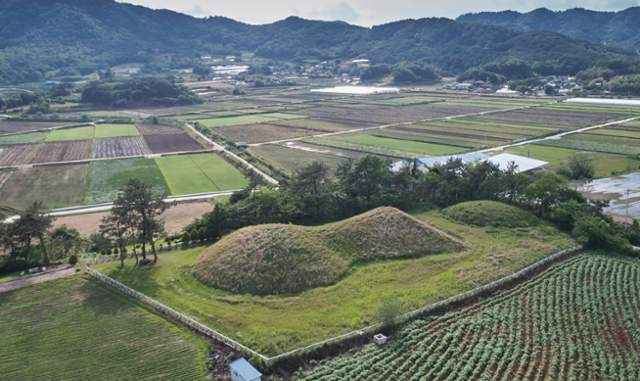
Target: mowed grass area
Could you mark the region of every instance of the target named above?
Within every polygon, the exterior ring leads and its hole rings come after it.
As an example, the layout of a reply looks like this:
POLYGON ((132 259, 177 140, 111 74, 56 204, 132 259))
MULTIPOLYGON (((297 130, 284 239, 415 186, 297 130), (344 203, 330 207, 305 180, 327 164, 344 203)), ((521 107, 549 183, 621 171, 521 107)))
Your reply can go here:
POLYGON ((66 165, 25 168, 13 174, 9 179, 0 189, 0 205, 7 206, 23 210, 32 205, 34 201, 42 202, 44 208, 55 208, 69 206, 81 205, 83 191, 85 187, 85 177, 88 167, 87 163, 78 165, 66 165))
POLYGON ((82 140, 92 140, 94 137, 94 126, 87 126, 83 127, 68 128, 60 129, 56 129, 51 132, 45 142, 65 141, 82 140))
POLYGON ((560 250, 573 246, 573 241, 566 235, 544 225, 534 228, 541 236, 531 235, 526 230, 496 229, 491 230, 457 223, 443 218, 438 211, 416 214, 416 217, 432 222, 436 227, 469 241, 469 249, 459 253, 430 255, 417 259, 380 261, 352 267, 338 282, 330 286, 312 289, 292 295, 264 296, 239 295, 209 287, 194 278, 191 266, 199 255, 208 245, 158 255, 160 260, 150 268, 140 269, 133 267, 134 260, 128 259, 122 270, 117 263, 97 265, 95 269, 179 311, 264 354, 271 355, 333 337, 377 322, 380 309, 385 302, 392 300, 400 301, 405 312, 463 292, 502 277, 560 250))
POLYGON ((169 188, 161 172, 153 159, 134 158, 136 159, 123 159, 99 161, 90 162, 86 180, 86 185, 83 197, 83 204, 88 205, 106 202, 114 201, 120 189, 122 189, 131 178, 136 178, 145 183, 153 186, 154 194, 160 195, 169 193, 169 188))
POLYGON ((239 125, 267 122, 278 120, 283 120, 305 118, 305 115, 299 115, 279 113, 269 113, 271 114, 248 115, 243 116, 208 119, 196 120, 207 127, 217 127, 239 125))
POLYGON ((197 155, 183 155, 162 157, 156 159, 156 163, 162 172, 171 192, 172 195, 179 195, 240 189, 244 187, 247 183, 242 173, 219 156, 215 154, 199 154, 197 155))
POLYGON ((2 362, 2 380, 97 380, 161 378, 171 380, 204 380, 207 374, 205 358, 209 346, 205 341, 186 329, 175 325, 135 303, 124 294, 85 276, 76 275, 72 277, 49 281, 0 294, 0 358, 2 362))
POLYGON ((123 124, 97 124, 95 130, 95 138, 125 137, 130 136, 140 136, 140 132, 138 130, 135 125, 123 124))
POLYGON ((366 135, 359 135, 335 139, 338 140, 367 145, 380 147, 411 152, 421 154, 428 156, 437 156, 457 153, 465 150, 464 148, 435 144, 388 138, 384 138, 366 135))

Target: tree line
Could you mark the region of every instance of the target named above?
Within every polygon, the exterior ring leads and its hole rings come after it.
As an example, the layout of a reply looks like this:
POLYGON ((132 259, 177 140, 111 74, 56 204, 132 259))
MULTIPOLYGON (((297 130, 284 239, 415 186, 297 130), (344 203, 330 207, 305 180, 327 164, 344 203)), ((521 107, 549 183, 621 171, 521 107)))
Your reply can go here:
MULTIPOLYGON (((426 173, 418 170, 416 161, 396 172, 390 170, 390 162, 374 155, 367 155, 355 161, 348 160, 339 165, 334 174, 324 162, 314 162, 299 170, 291 179, 282 181, 277 188, 265 187, 255 190, 262 183, 258 177, 252 179, 248 187, 232 196, 229 203, 217 203, 215 209, 187 226, 187 231, 204 227, 213 237, 219 237, 246 226, 269 223, 319 224, 344 219, 381 206, 392 206, 405 211, 446 207, 470 200, 489 200, 507 203, 527 210, 574 234, 575 238, 591 247, 605 247, 617 251, 630 252, 628 238, 633 239, 631 232, 626 232, 608 216, 603 214, 603 209, 609 202, 588 200, 577 191, 569 188, 564 177, 553 172, 543 171, 536 172, 531 179, 527 173, 519 173, 514 162, 502 169, 487 161, 465 165, 460 159, 452 159, 441 165, 436 165, 426 173)), ((583 173, 574 166, 569 170, 575 170, 577 176, 583 173)))

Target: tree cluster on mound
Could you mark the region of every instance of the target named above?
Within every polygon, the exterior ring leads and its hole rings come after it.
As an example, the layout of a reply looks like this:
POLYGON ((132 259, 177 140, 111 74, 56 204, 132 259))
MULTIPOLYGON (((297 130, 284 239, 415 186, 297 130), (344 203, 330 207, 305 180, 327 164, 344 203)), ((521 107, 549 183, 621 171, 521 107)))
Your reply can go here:
POLYGON ((192 104, 200 104, 204 102, 203 98, 194 93, 184 85, 172 83, 166 80, 148 81, 145 82, 137 81, 114 83, 107 83, 93 84, 85 88, 82 92, 82 101, 104 105, 125 106, 130 103, 146 102, 161 105, 192 104))
POLYGON ((203 252, 193 266, 197 278, 210 285, 237 293, 266 294, 294 293, 307 288, 326 286, 336 281, 354 263, 384 259, 417 257, 429 254, 458 251, 465 246, 461 241, 395 208, 383 207, 343 221, 314 227, 279 224, 269 224, 250 227, 234 232, 203 252))

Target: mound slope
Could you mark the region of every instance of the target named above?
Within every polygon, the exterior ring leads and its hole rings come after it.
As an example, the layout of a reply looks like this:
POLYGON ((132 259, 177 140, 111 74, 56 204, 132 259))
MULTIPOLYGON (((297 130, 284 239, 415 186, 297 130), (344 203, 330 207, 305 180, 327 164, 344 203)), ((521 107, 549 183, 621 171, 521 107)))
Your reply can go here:
POLYGON ((275 224, 248 227, 233 233, 200 254, 194 266, 196 277, 204 283, 237 293, 266 294, 294 293, 307 288, 325 286, 337 280, 353 263, 381 259, 417 257, 430 254, 459 251, 465 247, 463 242, 424 222, 394 208, 383 207, 346 220, 317 227, 275 224))
POLYGON ((443 212, 445 216, 454 220, 468 224, 484 227, 484 226, 503 227, 515 228, 520 227, 530 227, 537 226, 540 221, 532 214, 516 207, 499 202, 489 201, 471 201, 455 205, 448 208, 443 212))

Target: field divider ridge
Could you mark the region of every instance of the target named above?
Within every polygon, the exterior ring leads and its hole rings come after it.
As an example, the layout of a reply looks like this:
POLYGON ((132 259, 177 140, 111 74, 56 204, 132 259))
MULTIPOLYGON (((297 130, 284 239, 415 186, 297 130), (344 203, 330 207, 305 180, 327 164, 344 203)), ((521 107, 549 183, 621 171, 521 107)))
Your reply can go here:
MULTIPOLYGON (((267 357, 227 337, 205 325, 169 307, 110 278, 90 268, 87 264, 86 269, 89 274, 95 278, 102 281, 155 308, 159 311, 175 318, 186 325, 214 338, 219 341, 237 350, 246 351, 259 357, 268 364, 272 364, 277 360, 285 358, 294 354, 309 352, 327 343, 363 335, 381 327, 386 323, 381 322, 322 341, 315 343, 271 357, 267 357)), ((417 315, 436 310, 497 288, 531 274, 542 267, 557 262, 581 251, 583 247, 578 245, 553 254, 507 276, 471 290, 425 306, 398 316, 391 321, 395 323, 409 319, 417 315)))

